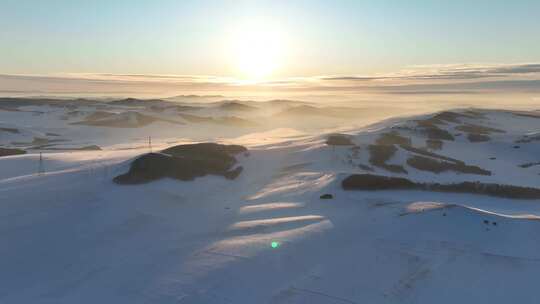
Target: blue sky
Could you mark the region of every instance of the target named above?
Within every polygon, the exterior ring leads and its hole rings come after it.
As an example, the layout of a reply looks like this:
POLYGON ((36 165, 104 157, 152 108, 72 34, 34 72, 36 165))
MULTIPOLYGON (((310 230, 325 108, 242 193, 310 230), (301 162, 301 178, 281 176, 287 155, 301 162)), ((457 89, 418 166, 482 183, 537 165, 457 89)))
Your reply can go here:
POLYGON ((532 0, 504 1, 500 0, 442 1, 435 0, 353 1, 229 1, 117 0, 113 1, 93 0, 0 0, 0 74, 106 73, 238 76, 231 50, 229 35, 247 30, 253 22, 278 28, 285 41, 283 63, 273 74, 273 78, 299 76, 332 75, 367 75, 375 73, 388 73, 419 65, 466 63, 523 63, 540 62, 540 1, 532 0))

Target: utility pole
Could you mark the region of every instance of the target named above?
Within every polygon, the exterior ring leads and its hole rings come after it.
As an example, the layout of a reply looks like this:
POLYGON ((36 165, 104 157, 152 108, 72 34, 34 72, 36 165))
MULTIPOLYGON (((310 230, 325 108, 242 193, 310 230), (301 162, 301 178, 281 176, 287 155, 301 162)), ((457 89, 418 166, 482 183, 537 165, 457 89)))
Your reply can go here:
POLYGON ((43 174, 45 171, 43 161, 42 152, 40 152, 39 155, 39 161, 38 174, 43 174))
POLYGON ((152 152, 152 147, 151 136, 149 136, 148 141, 149 151, 152 152))

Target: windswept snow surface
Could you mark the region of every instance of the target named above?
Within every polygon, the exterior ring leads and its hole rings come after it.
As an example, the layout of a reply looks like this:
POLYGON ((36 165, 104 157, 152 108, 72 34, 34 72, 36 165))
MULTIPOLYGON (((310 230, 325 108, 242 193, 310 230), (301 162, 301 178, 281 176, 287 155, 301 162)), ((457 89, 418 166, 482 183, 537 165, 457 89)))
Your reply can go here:
MULTIPOLYGON (((238 162, 245 169, 235 181, 211 175, 187 183, 169 179, 136 186, 119 186, 111 182, 112 178, 127 171, 130 159, 149 151, 148 147, 125 149, 109 146, 100 151, 54 152, 44 154, 45 174, 36 174, 40 159, 36 153, 0 158, 0 303, 284 303, 538 303, 537 278, 540 271, 540 200, 515 200, 476 195, 411 191, 342 191, 340 181, 349 174, 363 172, 354 162, 368 162, 365 146, 392 126, 408 123, 396 119, 349 132, 360 148, 359 156, 349 163, 350 147, 330 147, 324 144, 326 135, 312 135, 290 129, 260 132, 222 140, 223 143, 245 144, 250 150, 249 155, 238 155, 238 162), (335 199, 320 200, 320 194, 331 193, 335 199)), ((406 177, 416 180, 479 180, 540 187, 540 167, 519 168, 520 162, 539 161, 539 142, 524 144, 518 150, 512 147, 521 134, 538 130, 540 120, 516 116, 507 112, 487 111, 490 127, 505 129, 507 133, 493 135, 492 141, 473 144, 462 138, 446 144, 438 153, 491 169, 494 175, 481 177, 448 172, 439 174, 410 170, 406 177), (487 159, 493 154, 497 160, 487 159)), ((403 163, 404 151, 400 151, 390 162, 403 163)), ((156 150, 167 146, 166 139, 151 147, 156 150)), ((413 136, 413 143, 421 142, 422 138, 413 136)), ((376 173, 394 175, 378 168, 376 173)))

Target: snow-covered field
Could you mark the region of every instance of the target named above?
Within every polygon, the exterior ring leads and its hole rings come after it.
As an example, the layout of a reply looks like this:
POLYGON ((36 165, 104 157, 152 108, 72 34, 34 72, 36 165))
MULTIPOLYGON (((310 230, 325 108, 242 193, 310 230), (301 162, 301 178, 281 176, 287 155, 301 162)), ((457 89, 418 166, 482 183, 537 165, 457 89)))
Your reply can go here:
POLYGON ((134 113, 133 106, 96 104, 88 108, 29 105, 0 111, 0 146, 23 148, 28 154, 0 157, 0 303, 539 303, 535 280, 540 272, 540 200, 523 200, 468 194, 415 191, 343 191, 341 181, 350 174, 367 173, 436 182, 478 181, 540 188, 540 163, 539 112, 516 112, 489 110, 457 110, 461 116, 445 115, 434 124, 454 138, 441 140, 442 148, 425 148, 430 132, 418 127, 420 121, 433 122, 434 113, 411 117, 354 113, 366 119, 356 121, 350 110, 328 109, 321 111, 295 104, 254 110, 228 103, 187 110, 191 116, 180 116, 176 107, 134 113), (244 171, 234 180, 208 175, 188 182, 166 179, 142 185, 122 186, 112 183, 112 178, 127 171, 132 158, 176 144, 209 140, 247 146, 250 154, 236 156, 244 171), (406 160, 418 155, 417 149, 456 160, 458 164, 479 167, 491 175, 470 174, 449 170, 438 173, 413 168, 406 160), (397 149, 384 165, 370 162, 370 146, 387 133, 410 139, 410 145, 389 144, 397 149), (353 145, 328 146, 328 135, 339 129, 353 145), (77 151, 69 149, 97 144, 101 150, 77 151), (406 173, 387 171, 386 164, 402 166, 406 173), (96 118, 96 106, 109 113, 96 118), (332 194, 334 199, 319 199, 322 194, 332 194), (195 125, 193 116, 206 118, 195 125), (245 120, 221 120, 225 116, 245 120), (43 172, 39 173, 41 151, 43 172), (69 110, 74 117, 64 117, 69 110), (114 120, 116 125, 102 125, 114 120), (152 136, 151 148, 146 142, 152 136))

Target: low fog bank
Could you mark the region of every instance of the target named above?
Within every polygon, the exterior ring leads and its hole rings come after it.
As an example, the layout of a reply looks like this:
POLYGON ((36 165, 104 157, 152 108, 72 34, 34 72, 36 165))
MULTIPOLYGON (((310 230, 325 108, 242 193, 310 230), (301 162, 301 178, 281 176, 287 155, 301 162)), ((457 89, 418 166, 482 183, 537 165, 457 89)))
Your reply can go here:
POLYGON ((359 129, 382 121, 458 108, 478 108, 532 110, 540 108, 540 98, 526 95, 501 95, 479 94, 457 95, 407 94, 359 96, 355 95, 302 95, 285 98, 271 98, 260 96, 229 96, 214 94, 210 95, 180 95, 163 98, 102 97, 98 98, 55 96, 9 97, 0 98, 0 147, 21 149, 27 151, 86 150, 91 149, 128 149, 152 145, 168 145, 180 142, 229 141, 242 137, 255 146, 291 137, 308 136, 359 129))

